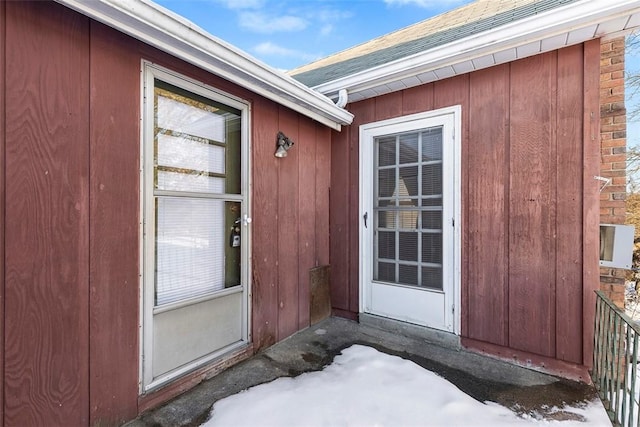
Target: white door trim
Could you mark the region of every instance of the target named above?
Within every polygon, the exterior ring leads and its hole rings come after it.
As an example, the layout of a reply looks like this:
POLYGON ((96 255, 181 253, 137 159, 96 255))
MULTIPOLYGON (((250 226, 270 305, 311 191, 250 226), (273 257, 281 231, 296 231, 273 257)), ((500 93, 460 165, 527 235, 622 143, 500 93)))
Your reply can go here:
POLYGON ((451 264, 447 273, 443 272, 444 285, 448 285, 445 292, 445 313, 446 331, 460 335, 461 277, 461 119, 462 110, 460 105, 444 108, 395 118, 366 124, 360 126, 359 139, 360 144, 359 157, 360 180, 359 187, 359 250, 360 256, 359 273, 359 288, 360 292, 359 311, 363 313, 367 312, 366 307, 367 299, 371 297, 367 284, 371 282, 373 271, 373 257, 366 256, 373 242, 371 228, 366 228, 363 215, 368 212, 368 227, 372 227, 374 223, 373 214, 370 209, 373 204, 371 186, 373 182, 374 165, 371 159, 371 144, 375 136, 397 133, 413 129, 427 128, 435 119, 448 117, 453 123, 452 150, 453 180, 443 180, 443 194, 454 195, 451 199, 452 207, 452 218, 443 218, 443 226, 453 227, 452 241, 443 246, 443 258, 449 253, 451 264))

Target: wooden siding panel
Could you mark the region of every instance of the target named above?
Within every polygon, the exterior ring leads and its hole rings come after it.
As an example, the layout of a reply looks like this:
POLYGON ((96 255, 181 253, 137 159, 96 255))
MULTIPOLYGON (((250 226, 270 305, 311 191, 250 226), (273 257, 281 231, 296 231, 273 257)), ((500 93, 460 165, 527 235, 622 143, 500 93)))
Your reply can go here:
POLYGON ((555 126, 554 99, 556 52, 514 62, 511 67, 511 84, 510 183, 509 266, 510 278, 509 301, 509 345, 513 348, 547 356, 555 356, 555 294, 555 262, 554 221, 552 207, 555 202, 553 195, 555 168, 554 130, 555 126), (535 325, 535 333, 531 333, 531 325, 535 325))
POLYGON ((278 130, 278 108, 276 104, 261 98, 256 98, 253 105, 252 130, 253 134, 251 151, 252 155, 252 213, 253 221, 251 225, 252 235, 252 339, 257 350, 274 344, 277 340, 278 308, 278 253, 277 249, 278 231, 282 225, 278 218, 278 167, 281 160, 274 157, 276 137, 278 130))
POLYGON ((315 252, 316 256, 315 262, 317 266, 330 265, 330 208, 331 160, 331 155, 332 139, 333 135, 331 130, 321 125, 316 125, 316 157, 315 161, 316 185, 315 191, 316 199, 315 223, 316 229, 316 234, 315 238, 316 248, 315 252))
POLYGON ((584 72, 583 127, 583 182, 582 186, 583 196, 582 208, 583 212, 583 248, 582 275, 583 291, 582 324, 585 326, 583 330, 583 342, 582 363, 586 366, 592 366, 594 338, 595 304, 595 291, 599 286, 599 201, 598 182, 592 178, 599 173, 600 163, 600 109, 599 105, 600 59, 600 39, 585 42, 583 68, 584 72))
MULTIPOLYGON (((288 153, 287 157, 278 159, 278 212, 277 216, 278 226, 277 244, 278 256, 278 341, 290 336, 298 330, 299 272, 299 264, 298 260, 299 246, 298 236, 299 232, 299 163, 301 155, 299 146, 294 146, 288 153)), ((279 129, 295 142, 299 140, 299 117, 290 110, 279 107, 279 129)), ((271 137, 275 142, 275 134, 271 137)))
POLYGON ((3 386, 0 389, 0 427, 4 426, 4 356, 5 351, 4 347, 5 337, 4 333, 5 317, 5 312, 4 308, 5 304, 4 292, 5 288, 5 271, 4 267, 5 255, 5 203, 6 199, 5 186, 5 147, 5 115, 6 111, 5 106, 6 95, 5 74, 6 65, 5 46, 5 33, 2 29, 6 28, 5 11, 6 1, 0 1, 0 382, 3 386))
POLYGON ((299 151, 298 164, 298 175, 299 179, 298 196, 299 227, 298 242, 298 329, 309 327, 309 310, 310 292, 309 271, 316 266, 315 262, 316 217, 316 175, 315 166, 317 141, 316 137, 315 124, 309 120, 302 118, 300 120, 298 137, 293 148, 299 151))
POLYGON ((405 115, 413 114, 428 111, 433 109, 433 92, 434 94, 433 84, 428 84, 410 88, 403 91, 402 104, 402 114, 405 115))
MULTIPOLYGON (((434 83, 434 96, 433 108, 435 109, 459 105, 463 106, 462 113, 464 117, 468 107, 469 91, 469 74, 465 74, 434 83)), ((463 127, 463 133, 469 130, 465 127, 463 127)))
POLYGON ((350 203, 354 196, 350 194, 349 172, 350 134, 352 126, 343 128, 341 133, 333 133, 331 148, 331 165, 330 208, 329 212, 330 218, 330 287, 332 308, 346 311, 349 307, 349 252, 350 226, 349 215, 350 203))
POLYGON ((507 266, 508 240, 507 236, 508 218, 507 206, 509 174, 508 160, 509 64, 472 73, 470 77, 469 142, 465 155, 469 160, 470 167, 467 171, 469 189, 466 195, 467 209, 464 214, 467 219, 468 248, 466 252, 466 258, 469 266, 466 287, 468 291, 468 308, 464 313, 468 318, 468 337, 504 346, 508 341, 508 273, 507 266))
POLYGON ((375 121, 378 121, 401 116, 403 107, 403 92, 399 91, 379 96, 380 97, 375 98, 375 121))
POLYGON ((91 22, 91 59, 90 222, 90 376, 90 423, 97 425, 115 425, 123 423, 137 416, 138 377, 139 267, 139 165, 140 58, 129 47, 129 38, 103 25, 91 22))
POLYGON ((557 275, 556 284, 556 311, 557 315, 556 334, 556 358, 576 363, 582 363, 582 199, 582 115, 583 101, 582 97, 583 79, 583 45, 578 45, 558 51, 557 116, 558 139, 557 150, 557 214, 556 219, 557 241, 556 266, 557 275))
POLYGON ((89 421, 88 332, 88 263, 89 85, 89 22, 87 18, 52 2, 6 2, 7 65, 6 88, 6 188, 6 247, 5 424, 10 425, 87 425, 89 421))

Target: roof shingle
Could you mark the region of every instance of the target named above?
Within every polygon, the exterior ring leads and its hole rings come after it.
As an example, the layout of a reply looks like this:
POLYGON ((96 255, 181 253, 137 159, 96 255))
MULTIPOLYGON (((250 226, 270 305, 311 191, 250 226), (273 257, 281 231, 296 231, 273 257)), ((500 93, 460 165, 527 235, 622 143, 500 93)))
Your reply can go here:
POLYGON ((549 10, 578 0, 478 0, 472 3, 364 43, 290 71, 289 74, 301 82, 312 87, 346 76, 422 52, 467 37, 549 10))

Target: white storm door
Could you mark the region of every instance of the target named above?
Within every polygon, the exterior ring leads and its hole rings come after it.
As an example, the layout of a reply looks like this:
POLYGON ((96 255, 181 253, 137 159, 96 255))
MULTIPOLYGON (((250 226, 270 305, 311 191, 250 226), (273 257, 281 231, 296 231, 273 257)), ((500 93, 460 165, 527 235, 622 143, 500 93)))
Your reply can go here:
POLYGON ((249 258, 248 155, 248 105, 214 89, 150 64, 145 64, 144 108, 143 165, 143 212, 142 349, 142 392, 151 390, 246 345, 250 339, 248 330, 249 258))
POLYGON ((459 163, 460 107, 452 107, 445 109, 363 125, 360 130, 360 162, 361 184, 360 196, 361 312, 389 318, 459 334, 459 232, 459 163))

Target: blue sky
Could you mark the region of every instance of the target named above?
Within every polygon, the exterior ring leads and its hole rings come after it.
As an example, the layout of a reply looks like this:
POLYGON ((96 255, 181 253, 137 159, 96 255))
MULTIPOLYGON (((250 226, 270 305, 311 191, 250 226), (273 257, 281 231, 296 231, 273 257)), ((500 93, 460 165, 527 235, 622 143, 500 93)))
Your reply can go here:
POLYGON ((284 70, 291 69, 410 25, 470 2, 470 0, 155 0, 161 5, 189 19, 210 33, 239 48, 273 67, 284 70))

